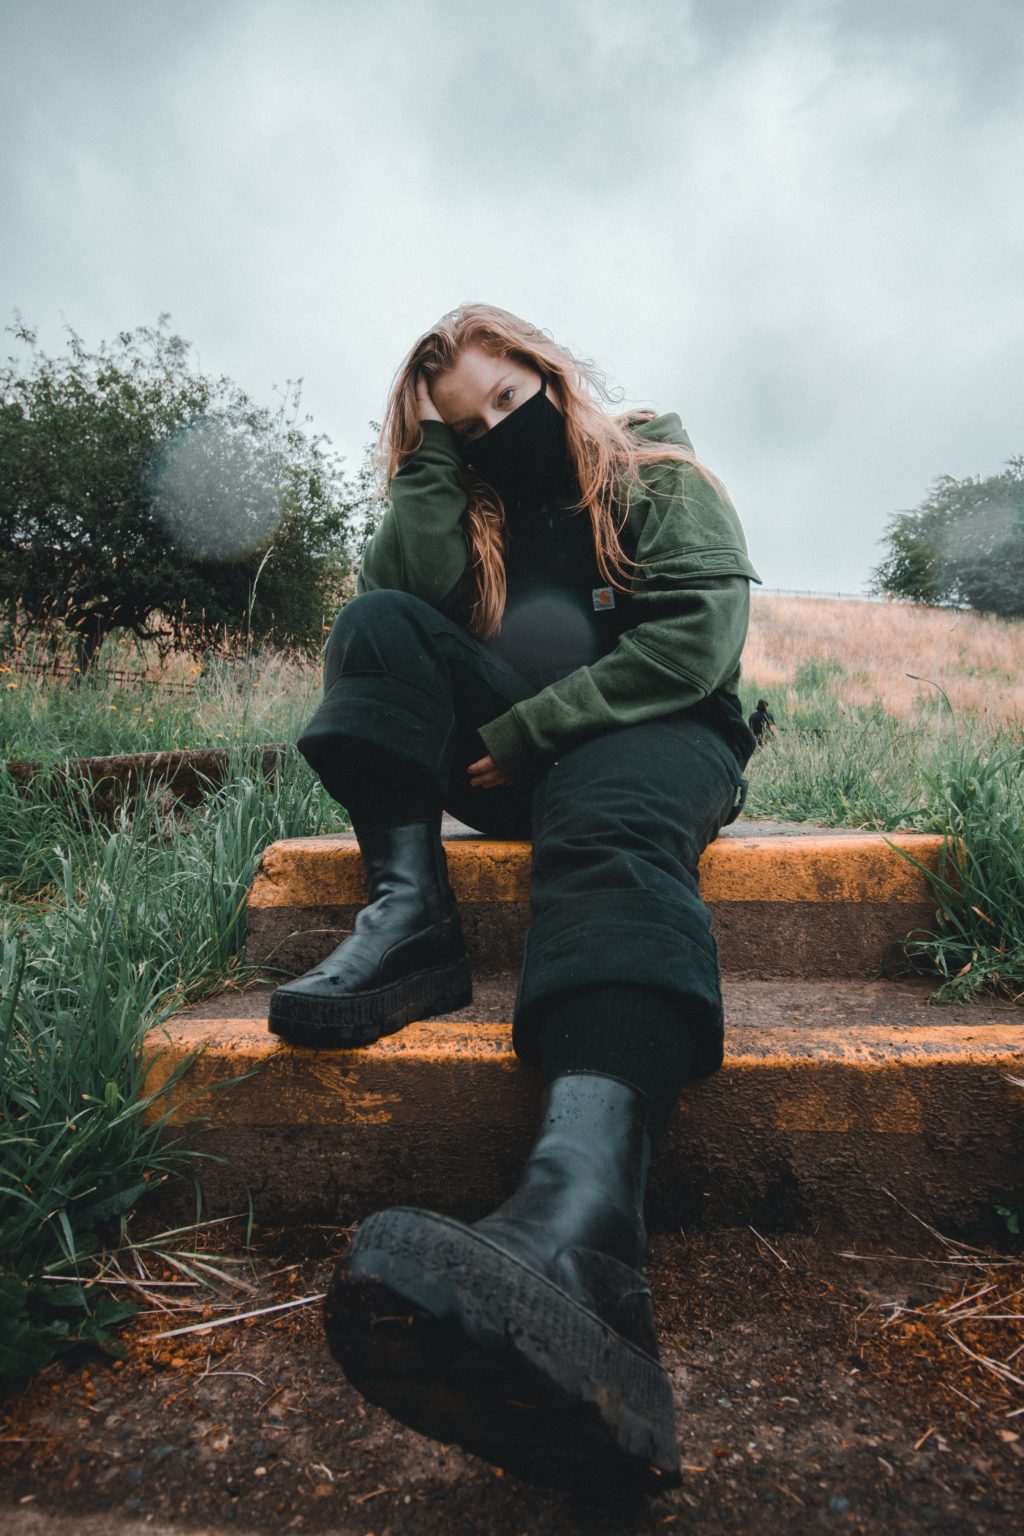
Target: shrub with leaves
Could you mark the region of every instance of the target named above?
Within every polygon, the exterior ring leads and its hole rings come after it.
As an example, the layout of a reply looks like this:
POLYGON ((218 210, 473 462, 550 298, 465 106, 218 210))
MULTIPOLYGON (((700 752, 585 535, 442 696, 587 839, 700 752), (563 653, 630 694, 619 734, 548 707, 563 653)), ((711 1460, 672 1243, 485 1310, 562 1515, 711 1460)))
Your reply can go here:
POLYGON ((1008 618, 1024 616, 1024 456, 1012 457, 1003 473, 994 476, 957 478, 946 475, 939 478, 919 508, 899 513, 890 520, 885 536, 890 551, 874 573, 876 589, 929 604, 963 606, 1008 618))
POLYGON ((69 328, 67 353, 51 357, 39 350, 33 330, 20 323, 12 328, 25 353, 0 365, 0 604, 35 626, 60 618, 78 635, 80 663, 86 667, 107 634, 119 628, 174 648, 203 646, 211 630, 245 612, 261 560, 273 550, 250 612, 252 634, 307 645, 319 644, 325 616, 333 618, 349 563, 346 547, 349 525, 369 484, 349 483, 326 437, 312 434, 300 411, 300 387, 287 385, 276 411, 260 408, 230 379, 208 377, 195 368, 188 343, 169 331, 167 315, 154 326, 124 332, 94 352, 69 328))

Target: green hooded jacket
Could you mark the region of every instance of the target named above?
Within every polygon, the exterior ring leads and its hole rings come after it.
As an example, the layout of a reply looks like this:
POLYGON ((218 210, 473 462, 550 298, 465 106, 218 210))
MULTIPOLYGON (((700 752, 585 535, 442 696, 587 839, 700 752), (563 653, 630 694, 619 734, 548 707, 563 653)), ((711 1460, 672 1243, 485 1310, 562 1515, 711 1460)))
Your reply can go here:
MULTIPOLYGON (((676 460, 643 467, 644 481, 632 490, 628 525, 642 566, 629 582, 636 624, 621 635, 611 651, 525 699, 479 729, 490 756, 512 777, 531 777, 569 748, 600 733, 696 706, 716 690, 736 694, 749 619, 749 582, 761 580, 749 560, 740 521, 726 493, 691 464, 676 460)), ((468 500, 460 482, 462 467, 456 435, 442 421, 422 421, 423 441, 389 482, 390 505, 367 546, 357 580, 357 592, 393 587, 424 599, 455 622, 466 624, 475 593, 463 520, 468 500)), ((633 425, 637 437, 693 447, 676 413, 633 425)))

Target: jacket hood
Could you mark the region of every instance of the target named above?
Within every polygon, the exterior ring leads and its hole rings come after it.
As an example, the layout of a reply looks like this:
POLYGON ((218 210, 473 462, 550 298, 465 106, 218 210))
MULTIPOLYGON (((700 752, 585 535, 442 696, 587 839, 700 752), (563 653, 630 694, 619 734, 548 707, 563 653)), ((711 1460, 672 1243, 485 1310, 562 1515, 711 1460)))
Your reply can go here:
POLYGON ((646 441, 670 443, 682 446, 693 454, 694 450, 689 434, 682 425, 680 417, 675 412, 655 416, 651 419, 630 420, 629 425, 634 434, 646 441))

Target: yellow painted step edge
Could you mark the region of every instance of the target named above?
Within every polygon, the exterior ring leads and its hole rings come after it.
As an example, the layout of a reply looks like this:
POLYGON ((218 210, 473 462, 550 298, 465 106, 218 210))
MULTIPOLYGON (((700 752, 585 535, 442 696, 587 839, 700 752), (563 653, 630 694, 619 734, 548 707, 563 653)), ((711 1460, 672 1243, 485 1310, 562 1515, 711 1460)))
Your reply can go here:
MULTIPOLYGON (((268 1034, 264 1020, 250 1016, 191 1019, 184 1014, 164 1030, 150 1033, 146 1093, 156 1095, 149 1118, 171 1107, 175 1126, 197 1119, 222 1129, 277 1126, 435 1124, 471 1117, 475 1098, 486 1117, 514 1123, 523 1113, 522 1095, 534 1081, 511 1051, 511 1027, 505 1023, 422 1021, 358 1051, 295 1050, 268 1034), (204 1047, 180 1082, 168 1088, 171 1075, 196 1046, 204 1047)), ((690 1087, 689 1097, 716 1091, 735 1076, 764 1078, 754 1112, 758 1123, 793 1131, 869 1129, 878 1133, 915 1134, 923 1128, 930 1081, 939 1095, 949 1094, 949 1069, 979 1069, 1007 1100, 1024 1103, 1024 1091, 1007 1080, 1024 1069, 1024 1024, 951 1025, 940 1023, 913 1026, 807 1027, 740 1028, 729 1031, 724 1067, 709 1084, 690 1087)))
MULTIPOLYGON (((943 839, 938 835, 904 834, 822 835, 730 838, 717 841, 706 850, 700 865, 703 896, 709 903, 740 902, 823 903, 860 902, 912 904, 929 899, 926 878, 895 850, 903 849, 928 869, 935 869, 943 839)), ((365 878, 357 847, 350 836, 284 840, 265 850, 250 896, 251 908, 302 908, 359 904, 366 901, 365 878)), ((449 841, 446 848, 452 886, 459 900, 523 902, 529 900, 530 850, 529 842, 449 841)))

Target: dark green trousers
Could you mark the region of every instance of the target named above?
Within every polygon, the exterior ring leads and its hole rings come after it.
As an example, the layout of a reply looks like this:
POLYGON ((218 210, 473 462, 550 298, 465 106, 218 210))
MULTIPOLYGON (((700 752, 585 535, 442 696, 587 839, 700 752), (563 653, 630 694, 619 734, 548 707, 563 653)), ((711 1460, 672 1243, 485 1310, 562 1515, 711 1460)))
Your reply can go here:
POLYGON ((384 751, 431 782, 444 809, 487 836, 532 840, 531 922, 515 1005, 513 1043, 520 1058, 539 1062, 538 1028, 558 999, 601 986, 643 988, 678 1004, 678 1027, 691 1033, 697 1074, 712 1073, 722 1060, 722 1010, 718 953, 696 874, 699 857, 733 812, 743 764, 715 726, 684 710, 652 721, 596 735, 553 761, 529 783, 488 790, 470 788, 466 766, 487 753, 477 729, 537 690, 502 659, 424 601, 399 591, 380 589, 346 603, 333 628, 326 648, 324 698, 297 745, 359 827, 356 805, 371 805, 374 787, 359 776, 360 749, 384 751))

